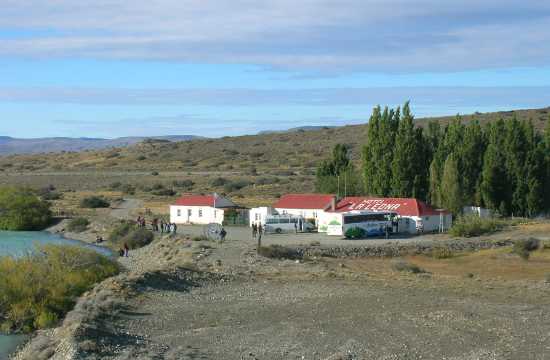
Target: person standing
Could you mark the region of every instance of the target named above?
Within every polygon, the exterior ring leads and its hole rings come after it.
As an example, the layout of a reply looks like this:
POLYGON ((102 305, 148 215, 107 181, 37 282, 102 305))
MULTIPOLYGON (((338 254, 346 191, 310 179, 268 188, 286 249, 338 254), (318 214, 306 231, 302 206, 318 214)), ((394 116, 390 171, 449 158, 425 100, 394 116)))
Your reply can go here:
POLYGON ((261 247, 261 243, 263 228, 261 224, 259 224, 257 230, 257 238, 258 242, 257 247, 257 252, 259 253, 261 247))
POLYGON ((124 256, 127 257, 128 257, 129 253, 129 248, 127 243, 125 241, 124 246, 124 256))
POLYGON ((257 225, 258 224, 254 223, 252 225, 252 235, 253 239, 256 239, 257 233, 258 227, 257 229, 257 225))
POLYGON ((219 235, 220 235, 220 239, 222 243, 223 242, 225 241, 225 238, 227 234, 226 230, 222 227, 222 228, 219 235))

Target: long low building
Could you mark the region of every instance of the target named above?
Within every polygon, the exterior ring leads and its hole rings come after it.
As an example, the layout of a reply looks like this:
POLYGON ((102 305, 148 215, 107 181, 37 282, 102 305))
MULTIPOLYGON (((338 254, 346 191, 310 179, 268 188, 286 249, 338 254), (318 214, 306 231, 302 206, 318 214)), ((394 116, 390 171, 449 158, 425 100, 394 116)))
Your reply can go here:
POLYGON ((222 224, 229 223, 231 224, 237 221, 234 219, 242 218, 242 222, 248 222, 248 211, 230 200, 215 193, 210 195, 185 195, 179 198, 174 204, 170 206, 170 221, 177 224, 206 224, 215 223, 222 224))
POLYGON ((329 224, 334 221, 338 221, 341 217, 339 214, 358 211, 388 211, 397 213, 399 219, 398 232, 403 233, 415 234, 421 232, 433 232, 441 230, 447 230, 452 224, 452 216, 448 211, 442 210, 437 210, 424 202, 413 198, 383 198, 361 197, 346 197, 339 201, 334 208, 329 209, 321 214, 319 221, 319 231, 326 232, 329 224))

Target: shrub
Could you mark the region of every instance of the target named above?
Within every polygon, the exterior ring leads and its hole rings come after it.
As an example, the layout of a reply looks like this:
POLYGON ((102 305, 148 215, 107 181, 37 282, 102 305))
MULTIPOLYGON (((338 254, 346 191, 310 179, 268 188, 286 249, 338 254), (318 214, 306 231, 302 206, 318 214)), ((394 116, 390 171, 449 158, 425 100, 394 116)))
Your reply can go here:
POLYGON ((173 196, 177 193, 172 189, 168 189, 164 188, 166 189, 160 189, 151 191, 151 192, 153 195, 162 196, 173 196))
POLYGON ((224 187, 224 192, 229 193, 240 190, 245 187, 250 185, 250 182, 245 180, 239 180, 231 182, 225 184, 224 187))
POLYGON ((347 230, 346 229, 345 235, 346 239, 360 239, 366 237, 366 231, 363 229, 358 227, 354 227, 347 230))
POLYGON ((201 235, 199 236, 194 236, 192 239, 192 241, 206 241, 210 240, 204 235, 201 235))
POLYGON ((130 249, 135 249, 140 248, 151 243, 154 239, 154 234, 150 231, 143 228, 139 228, 134 224, 126 221, 122 222, 112 230, 108 238, 109 242, 116 248, 120 248, 126 243, 130 249))
POLYGON ((111 232, 108 238, 109 242, 116 243, 122 238, 129 234, 136 226, 129 222, 125 221, 120 223, 119 223, 111 232))
POLYGON ((135 186, 134 186, 130 184, 125 184, 120 187, 120 191, 125 194, 132 195, 134 195, 136 190, 135 186))
POLYGON ((48 201, 61 199, 62 195, 61 193, 57 192, 55 186, 51 185, 38 189, 37 192, 38 196, 44 200, 48 200, 48 201))
POLYGON ((290 248, 278 245, 269 245, 271 246, 260 247, 258 252, 262 256, 270 258, 279 259, 286 259, 293 260, 302 259, 303 257, 297 250, 290 248))
POLYGON ((52 217, 49 203, 38 198, 32 190, 24 188, 10 187, 0 187, 0 230, 12 230, 16 231, 27 230, 41 230, 50 224, 52 217))
POLYGON ((503 227, 503 223, 497 219, 493 218, 481 218, 477 216, 473 215, 469 215, 460 217, 455 221, 453 225, 449 231, 451 235, 455 236, 472 237, 479 236, 485 234, 492 233, 499 230, 503 227))
POLYGON ((143 155, 141 155, 137 157, 138 162, 139 161, 143 161, 147 159, 147 157, 143 155))
POLYGON ((78 217, 73 219, 68 223, 67 228, 69 231, 79 233, 87 230, 88 226, 90 223, 88 219, 82 217, 78 217))
POLYGON ((116 190, 120 189, 120 188, 122 185, 123 184, 119 181, 115 182, 114 182, 109 185, 109 188, 112 190, 116 190))
POLYGON ((279 182, 279 179, 276 177, 261 177, 254 181, 258 185, 266 185, 275 184, 279 182))
POLYGON ((107 208, 111 205, 110 204, 107 200, 102 197, 96 196, 91 196, 85 198, 81 200, 80 205, 81 208, 107 208))
POLYGON ((401 272, 408 272, 416 274, 423 273, 427 272, 426 271, 418 266, 414 264, 402 260, 395 262, 392 266, 394 270, 401 272))
POLYGON ((192 180, 174 180, 172 183, 173 186, 179 188, 188 189, 192 189, 195 184, 192 180))
POLYGON ((154 239, 154 234, 150 231, 143 228, 139 228, 132 231, 120 240, 119 244, 122 245, 126 243, 130 249, 137 249, 147 245, 151 243, 154 239))
POLYGON ((517 240, 513 245, 512 251, 523 259, 528 260, 531 252, 537 250, 540 246, 540 241, 535 238, 531 238, 527 239, 517 240))
POLYGON ((151 175, 156 176, 160 175, 159 174, 159 172, 157 171, 153 171, 152 170, 151 175))
POLYGON ((451 249, 450 249, 446 247, 435 247, 437 248, 433 248, 431 252, 431 256, 436 259, 445 259, 452 258, 454 255, 451 249))
POLYGON ((8 332, 29 332, 36 329, 54 326, 74 305, 77 298, 96 283, 119 272, 119 268, 116 262, 92 250, 76 246, 46 245, 29 255, 20 258, 0 257, 0 321, 2 330, 8 332))
POLYGON ((222 177, 218 177, 214 179, 210 182, 211 186, 216 187, 223 186, 229 182, 230 181, 222 177))

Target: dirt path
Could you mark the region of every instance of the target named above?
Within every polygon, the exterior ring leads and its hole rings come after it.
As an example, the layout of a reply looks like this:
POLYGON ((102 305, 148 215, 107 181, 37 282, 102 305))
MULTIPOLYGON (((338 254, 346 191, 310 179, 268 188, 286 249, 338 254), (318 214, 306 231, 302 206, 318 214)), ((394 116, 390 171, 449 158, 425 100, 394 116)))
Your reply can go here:
POLYGON ((111 217, 122 220, 129 220, 133 218, 131 212, 136 209, 143 207, 143 201, 138 199, 126 198, 119 204, 118 204, 116 208, 113 208, 110 214, 111 217))

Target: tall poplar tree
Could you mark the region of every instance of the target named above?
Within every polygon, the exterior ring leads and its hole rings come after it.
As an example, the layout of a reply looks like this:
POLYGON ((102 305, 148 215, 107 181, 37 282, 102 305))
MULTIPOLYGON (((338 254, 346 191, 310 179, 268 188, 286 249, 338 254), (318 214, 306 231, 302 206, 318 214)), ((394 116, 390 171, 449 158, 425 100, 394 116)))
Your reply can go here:
POLYGON ((395 142, 394 152, 392 164, 392 194, 396 197, 409 197, 413 196, 415 181, 417 174, 418 166, 417 162, 421 151, 418 147, 417 137, 413 121, 413 116, 410 111, 408 101, 403 107, 403 112, 398 127, 395 142))
POLYGON ((462 212, 463 200, 460 178, 458 167, 458 162, 453 152, 451 153, 445 161, 443 174, 441 184, 442 193, 441 194, 442 205, 456 215, 460 214, 462 212))

